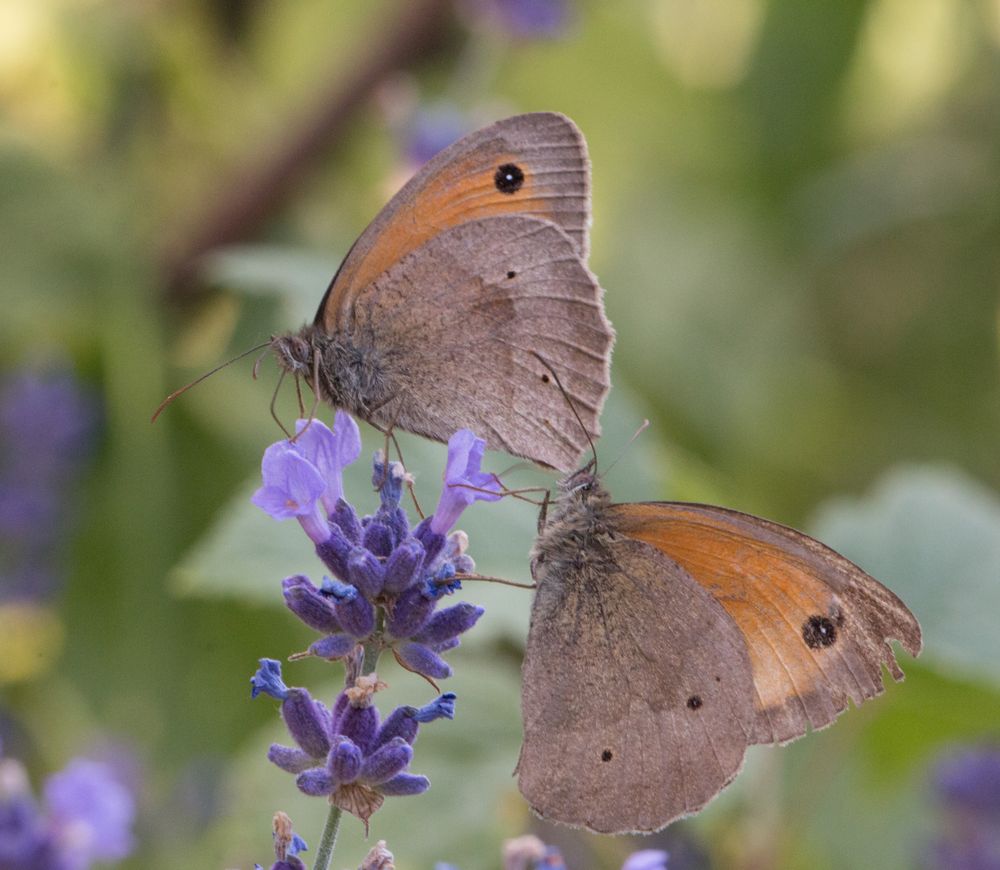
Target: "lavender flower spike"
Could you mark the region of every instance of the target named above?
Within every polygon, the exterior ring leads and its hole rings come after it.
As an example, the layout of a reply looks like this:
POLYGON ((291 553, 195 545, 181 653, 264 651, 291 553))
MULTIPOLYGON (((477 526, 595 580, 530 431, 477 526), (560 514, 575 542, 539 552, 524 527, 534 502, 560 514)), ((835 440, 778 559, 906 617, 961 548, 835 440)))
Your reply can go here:
POLYGON ((333 431, 318 419, 307 420, 301 419, 296 422, 297 435, 294 444, 297 451, 315 467, 326 482, 326 487, 321 496, 322 503, 328 515, 333 516, 339 498, 343 498, 343 486, 342 475, 343 469, 358 459, 361 449, 361 441, 358 426, 351 416, 339 409, 335 415, 333 431))
POLYGON ((319 470, 299 453, 297 449, 286 441, 273 444, 266 449, 262 462, 263 486, 252 495, 252 502, 278 521, 296 517, 309 537, 317 544, 323 543, 329 536, 329 528, 317 501, 326 490, 327 484, 319 470))
POLYGON ((442 536, 452 529, 465 508, 477 500, 496 501, 500 499, 502 487, 495 476, 480 470, 485 448, 485 439, 477 438, 471 430, 462 429, 452 434, 448 444, 448 458, 444 475, 444 484, 441 496, 430 523, 430 530, 442 536))

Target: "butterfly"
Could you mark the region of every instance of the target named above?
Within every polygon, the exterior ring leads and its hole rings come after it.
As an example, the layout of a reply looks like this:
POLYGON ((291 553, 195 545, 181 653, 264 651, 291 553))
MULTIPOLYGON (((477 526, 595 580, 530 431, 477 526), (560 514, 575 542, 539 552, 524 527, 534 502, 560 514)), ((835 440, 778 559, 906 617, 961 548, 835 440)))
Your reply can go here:
POLYGON ((562 471, 574 468, 587 440, 537 356, 542 348, 592 436, 599 434, 599 416, 608 388, 613 331, 604 313, 602 289, 587 267, 590 214, 590 169, 585 140, 571 120, 556 113, 533 113, 507 118, 462 138, 435 156, 395 195, 353 245, 327 289, 313 323, 270 341, 279 365, 307 381, 320 398, 386 431, 395 427, 444 442, 457 429, 468 428, 484 436, 489 446, 562 471))
POLYGON ((523 667, 522 703, 524 738, 517 769, 519 787, 533 809, 545 818, 605 833, 651 832, 702 808, 739 773, 748 745, 787 742, 832 723, 850 702, 858 704, 883 692, 883 664, 897 681, 904 678, 888 640, 895 639, 914 657, 922 647, 920 624, 898 597, 847 559, 801 532, 751 515, 711 505, 661 502, 614 504, 591 462, 564 480, 552 514, 542 518, 531 558, 536 588, 523 667))

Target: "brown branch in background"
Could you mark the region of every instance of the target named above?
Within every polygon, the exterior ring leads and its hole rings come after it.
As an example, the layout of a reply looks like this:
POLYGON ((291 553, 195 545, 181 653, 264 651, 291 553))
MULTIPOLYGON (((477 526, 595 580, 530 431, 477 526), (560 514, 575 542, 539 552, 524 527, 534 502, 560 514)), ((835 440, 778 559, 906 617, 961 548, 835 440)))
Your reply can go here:
POLYGON ((225 190, 215 199, 205 201, 218 203, 193 224, 193 229, 181 243, 164 258, 162 268, 167 298, 177 301, 193 297, 199 290, 195 279, 201 259, 214 248, 248 239, 277 211, 316 161, 343 137, 349 128, 349 122, 382 82, 396 73, 431 56, 445 43, 444 36, 449 30, 452 0, 399 0, 399 18, 387 27, 379 27, 379 33, 387 31, 385 37, 360 42, 363 52, 369 44, 374 48, 346 77, 340 78, 321 96, 299 124, 285 124, 291 130, 261 163, 231 177, 225 190))

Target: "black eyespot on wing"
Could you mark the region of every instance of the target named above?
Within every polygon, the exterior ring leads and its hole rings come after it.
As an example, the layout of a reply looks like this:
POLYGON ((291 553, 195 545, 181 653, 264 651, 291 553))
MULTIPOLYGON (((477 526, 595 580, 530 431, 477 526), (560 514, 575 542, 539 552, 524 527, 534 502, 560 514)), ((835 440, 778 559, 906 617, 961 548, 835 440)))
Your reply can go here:
POLYGON ((688 698, 686 703, 687 707, 692 710, 697 710, 703 705, 703 701, 699 695, 693 695, 688 698))
POLYGON ((548 384, 550 381, 550 377, 548 374, 542 373, 541 378, 542 382, 548 384))
POLYGON ((837 630, 833 622, 825 616, 817 615, 811 615, 802 626, 802 636, 807 646, 812 649, 831 646, 836 640, 837 630))
POLYGON ((496 187, 501 193, 508 194, 515 194, 522 186, 525 178, 523 170, 515 164, 507 163, 498 167, 494 175, 494 183, 496 187))
POLYGON ((512 279, 516 276, 516 272, 512 270, 506 273, 506 278, 508 279, 512 279))
POLYGON ((606 749, 602 752, 601 759, 604 762, 608 762, 613 758, 613 754, 610 749, 606 749))

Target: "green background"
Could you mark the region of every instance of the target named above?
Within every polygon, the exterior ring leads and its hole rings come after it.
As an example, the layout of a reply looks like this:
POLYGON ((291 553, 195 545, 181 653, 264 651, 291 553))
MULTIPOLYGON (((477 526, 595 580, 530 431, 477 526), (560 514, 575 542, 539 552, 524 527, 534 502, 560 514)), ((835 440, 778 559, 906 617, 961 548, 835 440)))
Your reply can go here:
MULTIPOLYGON (((408 172, 397 137, 399 122, 419 105, 456 105, 472 127, 515 112, 548 109, 568 113, 586 134, 593 163, 593 267, 619 336, 600 455, 616 500, 665 498, 715 502, 807 529, 867 568, 912 606, 925 628, 925 651, 887 695, 786 749, 754 748, 739 780, 699 816, 663 833, 679 867, 917 867, 946 820, 927 783, 934 761, 952 745, 997 739, 1000 728, 1000 413, 997 357, 1000 205, 1000 5, 986 0, 742 0, 578 2, 566 35, 556 40, 511 40, 469 11, 441 14, 437 43, 407 70, 383 77, 308 160, 263 221, 204 262, 196 280, 178 288, 167 280, 172 255, 190 245, 212 210, 241 190, 324 101, 383 50, 412 2, 7 0, 0 1, 0 367, 67 364, 102 397, 102 439, 73 505, 66 592, 46 606, 64 631, 39 642, 36 667, 1 686, 3 716, 20 737, 12 744, 37 780, 103 740, 128 745, 142 768, 140 847, 126 868, 244 867, 269 860, 271 813, 282 808, 314 843, 325 811, 263 758, 281 729, 271 700, 249 701, 248 680, 260 656, 282 658, 310 643, 309 633, 281 607, 279 580, 295 571, 323 572, 296 524, 277 525, 248 505, 263 448, 280 436, 268 412, 276 371, 267 361, 255 383, 248 360, 212 377, 150 425, 150 413, 171 388, 310 316, 343 252, 408 172), (653 425, 626 447, 644 417, 653 425)), ((463 597, 486 604, 486 617, 451 656, 459 716, 424 728, 411 767, 435 783, 425 797, 391 800, 372 822, 372 840, 386 838, 401 870, 447 860, 467 869, 499 867, 499 842, 531 829, 562 845, 572 867, 614 867, 634 844, 537 827, 510 779, 519 744, 518 671, 530 593, 469 583, 463 597)), ((481 571, 524 580, 536 509, 511 500, 472 508, 463 520, 481 571)), ((444 449, 407 437, 402 447, 425 503, 434 504, 444 449)), ((289 680, 332 699, 340 668, 310 661, 285 668, 289 680)), ((391 667, 383 705, 428 701, 427 685, 391 667)), ((346 820, 333 866, 355 867, 367 848, 355 820, 346 820)), ((347 472, 359 510, 374 508, 365 463, 347 472)), ((548 485, 552 478, 528 469, 516 479, 548 485)), ((278 404, 286 420, 293 412, 289 389, 278 404)), ((366 453, 381 440, 367 430, 366 453)))

